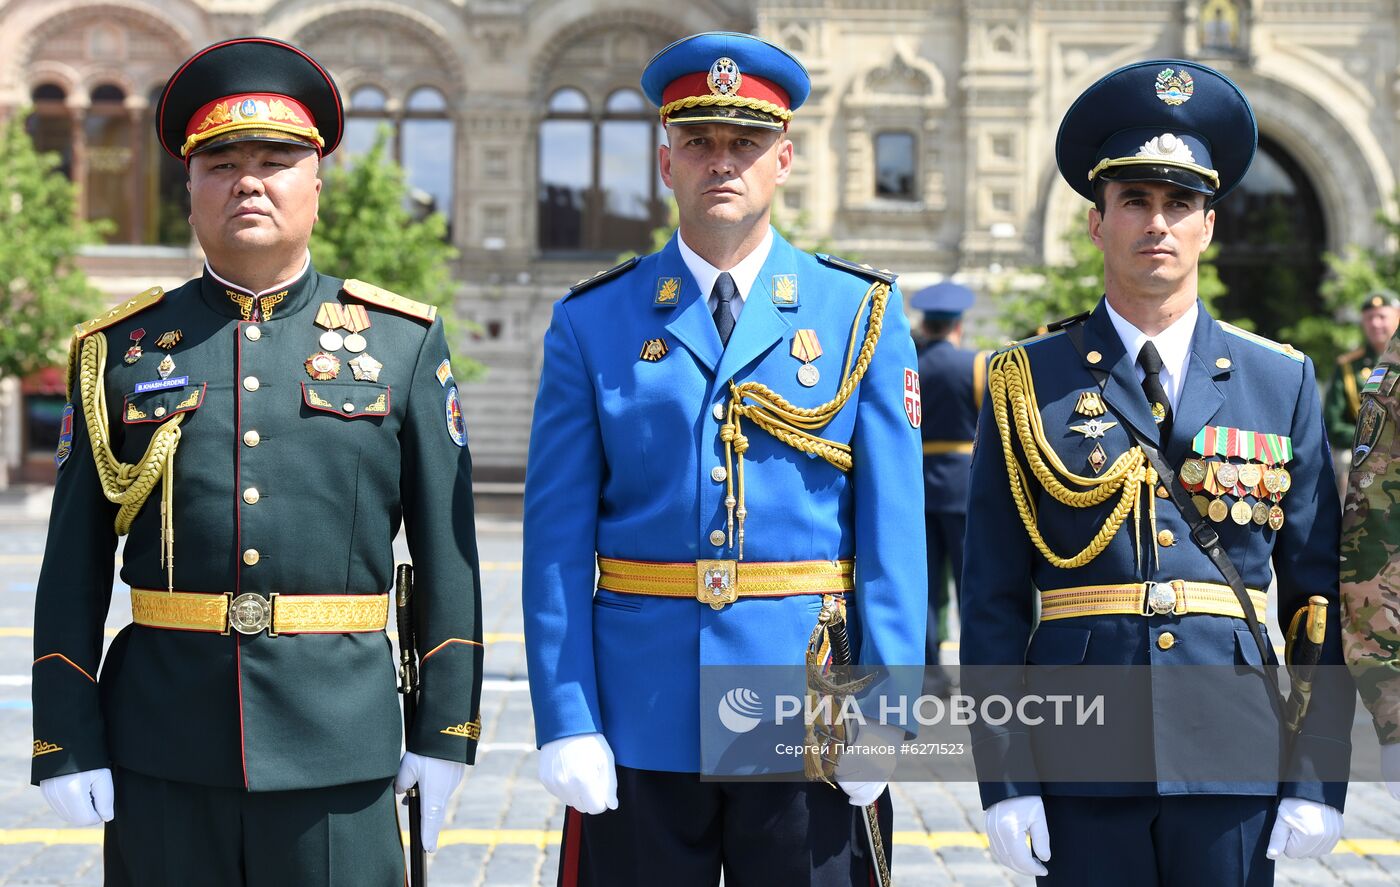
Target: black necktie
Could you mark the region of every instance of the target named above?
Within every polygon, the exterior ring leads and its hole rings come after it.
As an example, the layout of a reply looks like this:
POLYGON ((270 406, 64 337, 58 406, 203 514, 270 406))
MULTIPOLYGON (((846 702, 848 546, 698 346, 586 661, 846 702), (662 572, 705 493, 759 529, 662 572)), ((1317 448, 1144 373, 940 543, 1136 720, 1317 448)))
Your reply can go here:
POLYGON ((1161 441, 1165 442, 1171 433, 1172 413, 1169 399, 1161 380, 1160 375, 1163 365, 1161 357, 1154 344, 1149 340, 1141 347, 1136 363, 1143 369, 1145 374, 1142 384, 1143 389, 1151 409, 1154 420, 1159 425, 1161 441))
POLYGON ((711 295, 716 299, 717 304, 714 310, 713 317, 722 345, 727 345, 735 326, 735 320, 730 303, 738 296, 737 288, 731 275, 727 272, 722 272, 716 280, 711 295))

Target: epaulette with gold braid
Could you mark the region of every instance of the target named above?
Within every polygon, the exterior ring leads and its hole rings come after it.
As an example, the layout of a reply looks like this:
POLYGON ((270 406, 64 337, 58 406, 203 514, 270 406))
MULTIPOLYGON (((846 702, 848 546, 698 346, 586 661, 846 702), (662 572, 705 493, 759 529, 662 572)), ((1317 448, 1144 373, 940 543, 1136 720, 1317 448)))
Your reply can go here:
POLYGON ((157 286, 149 289, 135 297, 117 305, 98 317, 75 326, 75 336, 80 339, 116 324, 159 303, 164 297, 165 293, 163 289, 157 286))
POLYGON ((1305 355, 1289 344, 1276 342, 1223 321, 1218 321, 1221 328, 1237 337, 1284 355, 1296 361, 1301 362, 1305 359, 1305 355))
POLYGON ((355 279, 347 279, 342 286, 344 292, 357 300, 404 315, 431 323, 436 319, 438 307, 407 298, 369 283, 355 279))

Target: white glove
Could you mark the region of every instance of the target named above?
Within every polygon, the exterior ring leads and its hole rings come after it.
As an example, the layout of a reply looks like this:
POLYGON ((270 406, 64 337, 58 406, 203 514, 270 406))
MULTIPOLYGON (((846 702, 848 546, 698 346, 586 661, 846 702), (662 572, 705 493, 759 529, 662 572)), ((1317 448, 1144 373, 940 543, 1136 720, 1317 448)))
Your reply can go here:
POLYGON ((1280 801, 1275 825, 1271 834, 1267 850, 1268 859, 1276 860, 1282 855, 1297 859, 1313 858, 1329 853, 1340 838, 1343 824, 1343 816, 1341 812, 1327 805, 1297 798, 1285 798, 1280 801))
POLYGON ((1045 876, 1048 872, 1042 862, 1051 859, 1048 830, 1043 802, 1039 796, 1020 796, 1001 801, 988 808, 985 814, 985 828, 991 854, 998 863, 1018 873, 1031 876, 1045 876), (1027 845, 1027 832, 1030 836, 1030 846, 1027 845))
POLYGON ((114 820, 114 788, 110 769, 102 768, 49 778, 41 781, 39 787, 44 798, 54 812, 67 824, 73 826, 90 826, 114 820))
POLYGON ((460 783, 467 766, 463 763, 405 752, 395 782, 394 790, 401 795, 417 784, 421 803, 422 817, 422 843, 425 851, 432 852, 437 849, 439 834, 444 822, 447 803, 460 783))
POLYGON ((548 742, 540 749, 539 764, 539 779, 549 793, 566 805, 586 814, 597 814, 618 808, 616 771, 614 754, 602 733, 589 733, 570 736, 548 742))
POLYGON ((1400 800, 1400 743, 1389 744, 1381 747, 1381 768, 1386 787, 1394 799, 1400 800))
POLYGON ((884 791, 894 770, 904 733, 899 727, 876 723, 861 725, 850 743, 858 748, 860 752, 845 751, 840 758, 834 778, 838 786, 847 794, 851 806, 864 807, 874 802, 884 791))

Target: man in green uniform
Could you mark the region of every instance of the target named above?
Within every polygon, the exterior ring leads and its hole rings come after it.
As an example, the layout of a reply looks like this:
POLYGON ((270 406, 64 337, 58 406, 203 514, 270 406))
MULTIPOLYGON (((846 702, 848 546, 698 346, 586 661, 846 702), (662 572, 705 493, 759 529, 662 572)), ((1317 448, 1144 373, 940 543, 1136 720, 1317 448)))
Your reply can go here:
POLYGON ((1343 607, 1343 642, 1346 658, 1361 696, 1372 715, 1381 750, 1382 773, 1391 794, 1400 800, 1400 575, 1396 553, 1400 538, 1400 513, 1392 491, 1400 480, 1400 442, 1395 434, 1400 413, 1400 341, 1393 337, 1357 393, 1360 401, 1355 437, 1351 444, 1352 469, 1348 478, 1342 525, 1340 585, 1343 607))
POLYGON ((166 294, 154 288, 77 328, 70 352, 70 395, 57 456, 59 471, 35 615, 33 778, 57 813, 73 826, 104 822, 107 885, 374 885, 404 884, 404 863, 393 793, 417 784, 425 802, 424 846, 433 850, 447 801, 476 752, 482 650, 469 452, 444 334, 435 309, 361 282, 323 275, 311 266, 307 244, 317 213, 320 157, 335 149, 343 129, 340 96, 325 69, 291 45, 256 36, 215 44, 183 63, 166 85, 155 114, 161 144, 188 165, 192 227, 208 259, 203 275, 166 294), (418 582, 414 620, 422 657, 421 698, 403 757, 393 658, 385 630, 394 567, 392 541, 405 520, 418 582), (112 593, 113 554, 119 535, 127 535, 119 579, 130 588, 131 619, 103 658, 103 628, 112 593))
POLYGON ((1334 451, 1340 453, 1349 452, 1352 443, 1360 402, 1359 390, 1364 386, 1378 359, 1400 323, 1400 296, 1384 289, 1371 291, 1361 303, 1361 325, 1365 340, 1363 346, 1338 356, 1336 368, 1325 393, 1323 412, 1329 440, 1334 451))

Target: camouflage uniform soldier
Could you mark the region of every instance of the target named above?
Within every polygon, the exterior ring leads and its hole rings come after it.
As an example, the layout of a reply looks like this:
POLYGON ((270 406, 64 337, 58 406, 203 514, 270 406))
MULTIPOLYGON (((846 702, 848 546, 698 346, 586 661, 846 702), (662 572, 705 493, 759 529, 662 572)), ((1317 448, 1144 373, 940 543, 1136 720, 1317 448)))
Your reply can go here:
POLYGON ((1379 362, 1362 387, 1342 527, 1341 593, 1344 613, 1343 638, 1346 657, 1363 700, 1370 711, 1382 749, 1382 769, 1390 793, 1400 800, 1400 553, 1400 512, 1390 491, 1400 482, 1400 442, 1395 433, 1400 414, 1400 337, 1392 337, 1379 362))

